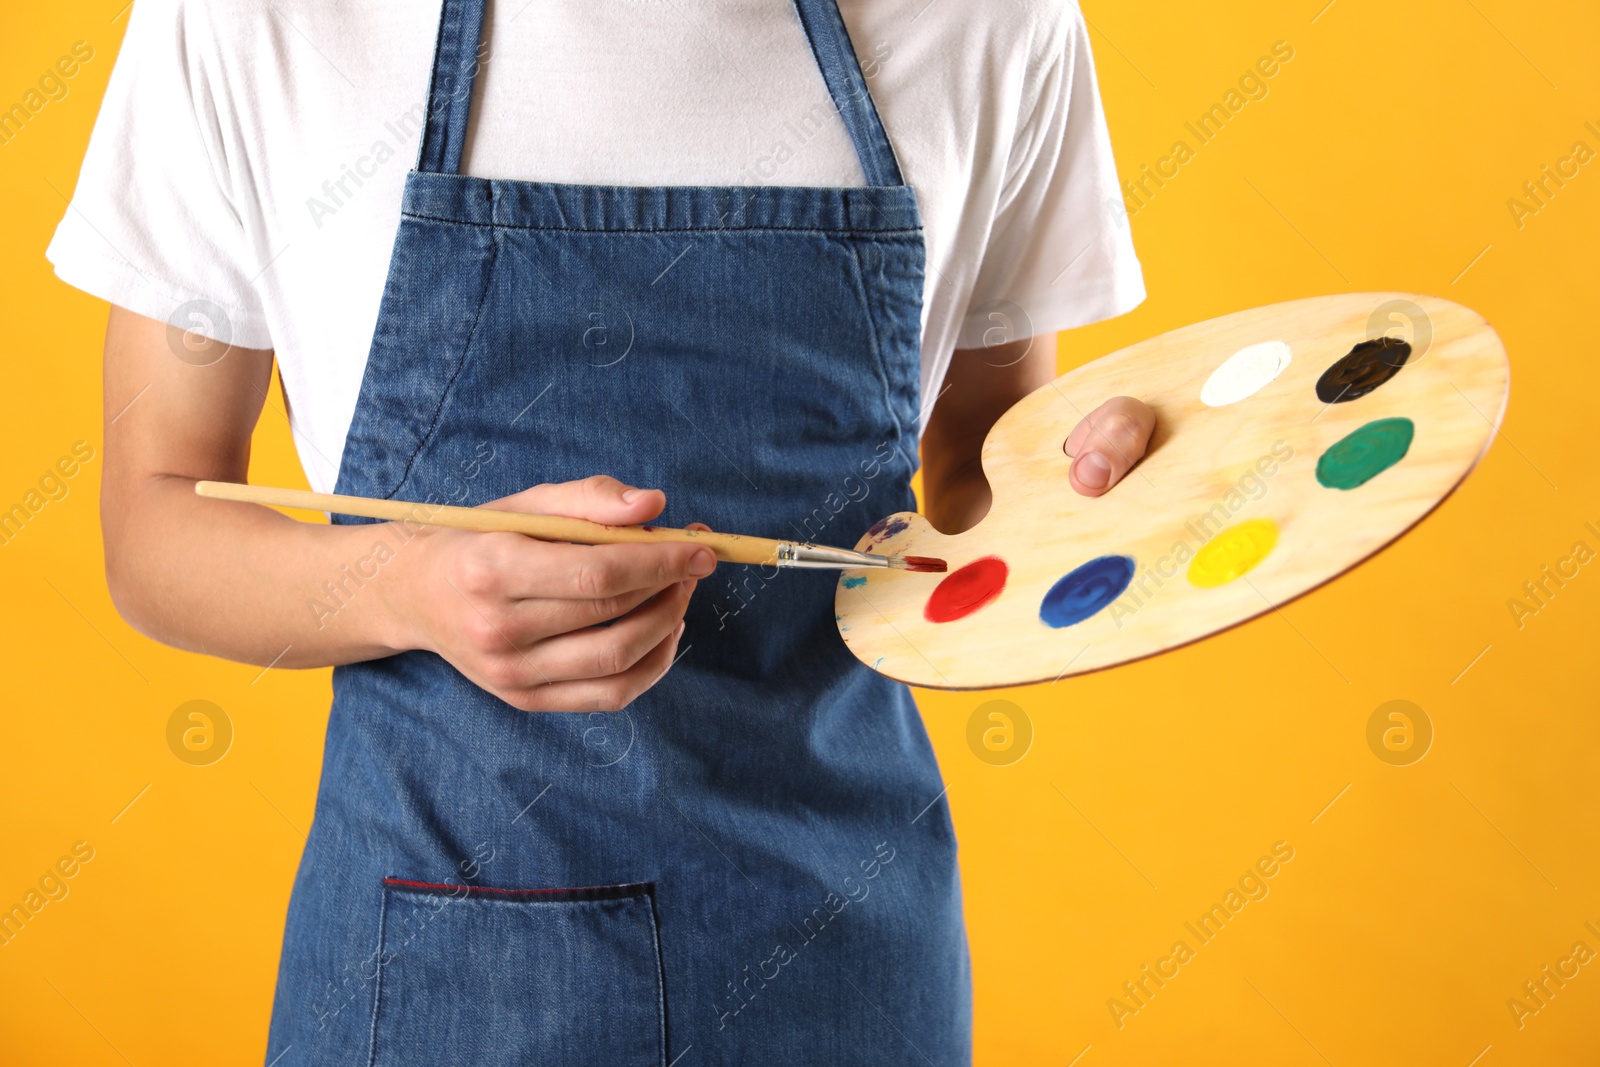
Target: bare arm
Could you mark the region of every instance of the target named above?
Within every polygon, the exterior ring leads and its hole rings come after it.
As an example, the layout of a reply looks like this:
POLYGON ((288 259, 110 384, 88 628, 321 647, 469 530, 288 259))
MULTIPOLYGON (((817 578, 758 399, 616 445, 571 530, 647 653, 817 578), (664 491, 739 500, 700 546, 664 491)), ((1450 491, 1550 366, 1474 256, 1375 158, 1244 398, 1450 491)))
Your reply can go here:
MULTIPOLYGON (((671 662, 694 581, 715 566, 709 552, 692 545, 573 546, 541 543, 513 534, 486 534, 391 524, 336 526, 300 523, 265 507, 199 498, 192 491, 196 480, 246 481, 251 437, 270 383, 272 352, 227 347, 186 334, 188 345, 169 345, 167 325, 113 307, 105 347, 105 461, 101 513, 107 578, 114 602, 131 625, 167 644, 249 663, 305 668, 352 662, 419 648, 438 652, 483 688, 526 710, 596 710, 623 706, 659 679, 671 662)), ((586 481, 534 487, 495 506, 583 517, 607 523, 646 523, 663 509, 666 497, 656 489, 622 498, 628 487, 604 477, 586 481)))
MULTIPOLYGON (((969 530, 987 514, 993 497, 980 465, 981 445, 991 426, 1015 403, 1056 377, 1056 337, 1053 333, 983 349, 957 349, 924 435, 922 457, 927 517, 936 529, 947 534, 969 530)), ((1114 486, 1143 454, 1155 424, 1152 409, 1132 397, 1108 398, 1073 429, 1064 442, 1067 454, 1073 457, 1068 478, 1075 492, 1096 497, 1114 486)))

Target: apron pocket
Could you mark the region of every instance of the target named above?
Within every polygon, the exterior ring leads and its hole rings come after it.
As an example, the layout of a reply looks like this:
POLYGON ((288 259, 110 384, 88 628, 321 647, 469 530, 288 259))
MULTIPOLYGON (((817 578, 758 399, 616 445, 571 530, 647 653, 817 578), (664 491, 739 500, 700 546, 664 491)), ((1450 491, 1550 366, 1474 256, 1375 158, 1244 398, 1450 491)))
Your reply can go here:
POLYGON ((609 1067, 662 1067, 665 1041, 661 965, 651 885, 644 884, 556 890, 509 890, 415 882, 385 878, 380 965, 373 1037, 373 1067, 409 1065, 490 1067, 555 1064, 605 1064, 609 1067))

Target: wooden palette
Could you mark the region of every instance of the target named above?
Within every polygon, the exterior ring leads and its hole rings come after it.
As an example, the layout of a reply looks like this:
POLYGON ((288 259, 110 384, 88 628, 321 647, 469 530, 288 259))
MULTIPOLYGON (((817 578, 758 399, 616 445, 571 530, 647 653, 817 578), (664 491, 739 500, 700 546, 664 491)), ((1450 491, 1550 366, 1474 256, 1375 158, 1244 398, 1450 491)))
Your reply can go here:
POLYGON ((1476 312, 1451 302, 1412 293, 1369 293, 1310 298, 1228 315, 1137 343, 1068 373, 1015 404, 988 433, 981 458, 995 498, 990 513, 973 530, 946 537, 909 512, 879 522, 856 546, 863 551, 942 557, 951 565, 945 577, 896 571, 850 572, 841 578, 836 600, 839 631, 853 654, 879 673, 914 685, 945 689, 981 689, 1035 683, 1108 667, 1184 645, 1259 615, 1332 579, 1393 541, 1431 511, 1465 478, 1489 446, 1508 401, 1509 367, 1499 336, 1476 312), (1082 418, 1110 397, 1139 397, 1156 412, 1157 426, 1145 458, 1110 492, 1099 498, 1080 497, 1069 485, 1065 439, 1082 418))

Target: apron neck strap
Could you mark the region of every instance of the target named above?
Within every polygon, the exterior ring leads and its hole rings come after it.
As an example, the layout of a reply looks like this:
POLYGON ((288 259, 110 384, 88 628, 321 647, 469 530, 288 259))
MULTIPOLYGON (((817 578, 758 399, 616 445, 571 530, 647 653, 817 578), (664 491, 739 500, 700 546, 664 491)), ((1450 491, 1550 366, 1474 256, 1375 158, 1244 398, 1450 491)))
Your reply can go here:
POLYGON ((904 185, 902 174, 860 67, 858 58, 835 0, 793 0, 812 51, 834 103, 853 141, 868 187, 904 185))
MULTIPOLYGON (((456 174, 460 171, 476 77, 481 64, 479 53, 487 0, 443 0, 422 137, 416 171, 456 174)), ((815 60, 854 145, 868 187, 899 186, 905 183, 835 0, 792 0, 815 60)))
POLYGON ((480 65, 478 52, 487 0, 443 0, 428 94, 425 122, 416 170, 423 172, 457 174, 460 170, 476 76, 480 65))

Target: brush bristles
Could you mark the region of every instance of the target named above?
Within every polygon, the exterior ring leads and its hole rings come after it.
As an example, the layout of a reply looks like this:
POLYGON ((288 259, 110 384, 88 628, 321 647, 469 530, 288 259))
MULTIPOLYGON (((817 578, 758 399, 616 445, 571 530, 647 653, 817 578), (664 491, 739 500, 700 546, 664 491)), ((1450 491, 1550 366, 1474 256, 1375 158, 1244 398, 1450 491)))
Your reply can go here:
POLYGON ((909 555, 898 557, 889 557, 889 566, 894 569, 904 569, 912 572, 931 573, 944 573, 949 569, 945 560, 935 558, 909 555))

